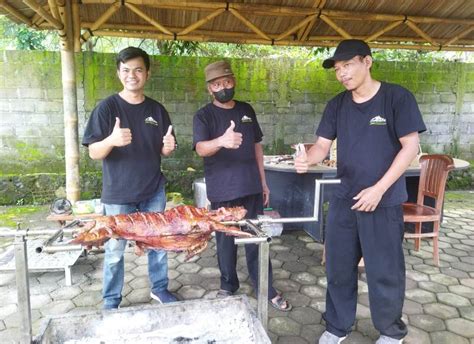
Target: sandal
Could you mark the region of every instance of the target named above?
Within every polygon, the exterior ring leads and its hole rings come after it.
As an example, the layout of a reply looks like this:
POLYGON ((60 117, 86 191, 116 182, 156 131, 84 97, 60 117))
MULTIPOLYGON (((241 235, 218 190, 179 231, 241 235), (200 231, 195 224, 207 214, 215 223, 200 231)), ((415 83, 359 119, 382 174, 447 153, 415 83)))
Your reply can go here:
POLYGON ((292 308, 292 306, 288 301, 283 298, 281 294, 277 294, 276 298, 271 299, 269 303, 271 304, 271 306, 280 311, 287 312, 291 310, 292 308))

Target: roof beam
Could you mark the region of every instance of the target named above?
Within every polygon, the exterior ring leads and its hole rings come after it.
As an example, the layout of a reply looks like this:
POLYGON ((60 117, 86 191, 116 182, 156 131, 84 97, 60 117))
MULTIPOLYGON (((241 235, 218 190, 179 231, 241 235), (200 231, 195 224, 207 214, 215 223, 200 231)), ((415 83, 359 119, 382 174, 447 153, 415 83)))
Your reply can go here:
MULTIPOLYGON (((197 29, 193 31, 196 35, 212 37, 223 40, 234 37, 245 39, 256 39, 259 37, 254 34, 256 33, 238 32, 225 32, 202 30, 197 29)), ((151 34, 156 33, 157 29, 150 25, 130 24, 124 24, 120 25, 112 24, 103 24, 101 28, 103 32, 115 30, 137 31, 146 32, 151 34)), ((427 41, 420 37, 380 36, 374 40, 378 42, 407 42, 424 43, 427 41)), ((334 46, 341 40, 341 36, 328 35, 326 36, 312 36, 308 38, 311 46, 317 46, 323 41, 335 42, 334 46)), ((460 36, 458 41, 458 45, 474 45, 474 40, 462 40, 460 36)), ((94 24, 90 22, 82 22, 83 27, 87 29, 91 27, 94 24)), ((446 46, 447 39, 438 39, 437 41, 447 48, 446 46)), ((173 32, 177 32, 183 28, 169 27, 167 28, 173 32)), ((352 36, 356 39, 367 40, 368 36, 352 36)), ((267 35, 272 39, 276 39, 276 35, 267 35)), ((212 38, 208 40, 213 40, 212 38)))
POLYGON ((441 46, 427 34, 416 25, 416 24, 409 20, 407 20, 406 19, 405 24, 409 27, 416 33, 434 46, 441 46))
POLYGON ((23 23, 29 26, 32 26, 32 23, 30 19, 24 15, 19 11, 7 3, 6 0, 1 0, 0 3, 0 7, 7 11, 10 14, 23 23))
POLYGON ((443 44, 444 45, 448 46, 459 40, 459 39, 468 34, 472 31, 474 30, 474 25, 472 25, 465 30, 460 33, 443 44))
POLYGON ((318 16, 309 23, 304 27, 301 28, 298 33, 297 36, 299 40, 306 40, 309 34, 316 23, 318 19, 321 12, 320 9, 324 7, 326 0, 316 0, 312 7, 318 10, 318 16))
POLYGON ((383 35, 385 33, 402 24, 404 22, 402 21, 396 21, 388 25, 384 28, 373 34, 365 39, 366 42, 369 42, 375 40, 379 37, 383 35))
POLYGON ((35 1, 33 0, 23 0, 23 4, 24 3, 38 14, 52 25, 53 25, 54 28, 58 30, 62 30, 64 27, 63 23, 60 20, 56 19, 50 14, 45 10, 44 10, 42 6, 35 1))
POLYGON ((325 14, 321 14, 320 16, 321 20, 322 20, 326 23, 342 36, 342 37, 346 39, 350 39, 353 37, 343 29, 341 28, 325 14))
POLYGON ((179 36, 188 34, 189 32, 193 31, 221 14, 227 10, 224 8, 219 8, 221 9, 217 9, 213 12, 204 18, 194 23, 178 33, 179 36))
POLYGON ((159 30, 168 35, 173 36, 173 33, 170 31, 165 27, 146 14, 134 5, 130 4, 132 3, 125 2, 125 6, 142 18, 148 22, 159 30))
POLYGON ((239 13, 239 12, 232 8, 229 8, 229 11, 237 18, 244 23, 244 24, 258 35, 264 39, 269 41, 273 40, 266 34, 257 27, 246 18, 239 13))
POLYGON ((52 15, 54 18, 60 20, 60 16, 56 0, 48 0, 48 5, 52 15))
POLYGON ((96 30, 112 16, 121 6, 121 4, 117 2, 113 2, 115 3, 107 9, 96 21, 81 37, 81 42, 84 43, 92 36, 94 31, 96 30))
POLYGON ((285 38, 295 32, 299 29, 303 27, 315 19, 317 19, 317 14, 310 16, 305 19, 301 22, 279 35, 275 40, 281 40, 284 38, 285 38))
POLYGON ((474 25, 474 19, 465 19, 447 18, 431 17, 417 16, 401 15, 397 15, 378 13, 354 12, 343 11, 335 10, 328 10, 322 9, 321 13, 334 18, 342 19, 346 20, 373 21, 387 21, 410 20, 415 23, 434 23, 468 25, 474 25))
MULTIPOLYGON (((160 33, 145 33, 141 31, 133 31, 121 32, 102 30, 97 30, 94 35, 99 36, 126 37, 136 38, 167 39, 167 35, 160 33)), ((428 45, 412 44, 370 43, 371 48, 394 49, 422 50, 439 51, 439 47, 428 45)), ((339 42, 341 37, 335 37, 335 41, 319 41, 315 45, 313 40, 310 39, 304 42, 296 40, 288 40, 274 41, 273 44, 280 46, 314 46, 335 47, 339 42)), ((233 36, 226 41, 233 43, 260 44, 272 45, 272 42, 258 37, 250 38, 245 38, 233 36)), ((194 34, 196 35, 187 35, 180 37, 180 40, 188 41, 209 42, 217 41, 210 36, 194 34)), ((464 47, 466 46, 452 46, 447 49, 443 48, 442 50, 459 51, 474 51, 474 46, 464 47)))

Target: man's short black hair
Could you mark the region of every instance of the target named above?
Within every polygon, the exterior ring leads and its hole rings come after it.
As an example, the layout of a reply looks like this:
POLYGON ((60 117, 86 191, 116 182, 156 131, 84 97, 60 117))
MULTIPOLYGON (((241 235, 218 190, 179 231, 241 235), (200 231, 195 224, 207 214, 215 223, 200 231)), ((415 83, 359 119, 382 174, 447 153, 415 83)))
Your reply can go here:
POLYGON ((120 68, 120 63, 125 63, 130 60, 138 57, 142 57, 144 61, 147 72, 150 68, 150 62, 149 55, 143 50, 139 48, 135 47, 127 47, 119 52, 116 58, 116 62, 117 70, 121 69, 120 68))

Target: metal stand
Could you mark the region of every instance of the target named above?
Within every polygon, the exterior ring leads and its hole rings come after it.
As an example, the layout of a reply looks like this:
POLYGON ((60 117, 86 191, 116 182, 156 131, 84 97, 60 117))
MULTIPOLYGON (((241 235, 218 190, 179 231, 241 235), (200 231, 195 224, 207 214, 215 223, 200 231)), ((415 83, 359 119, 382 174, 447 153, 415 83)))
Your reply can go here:
MULTIPOLYGON (((333 179, 315 181, 315 204, 313 217, 266 219, 237 221, 221 222, 225 225, 233 225, 248 226, 256 233, 256 237, 250 238, 236 238, 234 243, 238 245, 245 244, 259 244, 259 280, 257 302, 257 315, 264 329, 267 330, 268 326, 268 272, 271 237, 269 237, 265 231, 261 230, 258 226, 265 223, 292 223, 318 221, 320 189, 321 184, 338 184, 341 180, 333 179)), ((59 235, 57 230, 32 231, 24 230, 18 230, 14 232, 9 230, 3 231, 0 227, 0 236, 15 236, 14 248, 15 254, 16 277, 18 300, 18 310, 21 318, 20 331, 20 343, 31 344, 32 340, 32 324, 29 281, 26 236, 42 234, 49 234, 58 238, 59 235)), ((66 281, 71 281, 70 266, 65 270, 66 276, 66 281)), ((62 247, 54 251, 67 250, 70 248, 62 247)), ((51 242, 47 240, 47 245, 51 242)))
POLYGON ((268 272, 271 237, 268 236, 266 232, 259 228, 260 225, 275 223, 294 223, 319 221, 319 207, 321 192, 321 184, 340 184, 340 179, 327 179, 323 180, 315 179, 315 191, 314 210, 313 217, 278 218, 267 218, 255 220, 248 220, 221 222, 225 225, 229 225, 248 226, 257 236, 253 238, 235 238, 235 245, 248 244, 259 244, 259 282, 257 300, 257 315, 265 330, 267 330, 268 324, 268 272))
POLYGON ((32 323, 31 310, 30 295, 28 269, 28 260, 26 250, 26 241, 24 235, 19 235, 15 237, 14 245, 16 268, 16 277, 18 310, 20 315, 20 342, 30 344, 32 340, 32 323))
MULTIPOLYGON (((44 271, 59 270, 55 267, 39 268, 35 267, 29 269, 28 262, 28 255, 38 254, 35 242, 43 248, 43 240, 31 240, 32 245, 28 246, 27 241, 27 237, 34 237, 40 235, 51 235, 52 237, 47 240, 48 244, 53 243, 51 239, 59 237, 64 232, 61 230, 42 230, 34 231, 17 229, 16 231, 4 228, 0 228, 0 237, 15 237, 14 241, 13 252, 6 252, 5 259, 8 260, 0 269, 3 271, 15 270, 16 279, 18 312, 20 316, 20 343, 28 344, 32 344, 32 323, 29 279, 29 270, 40 271, 44 271), (10 258, 15 260, 10 263, 10 258)), ((66 285, 72 285, 71 270, 71 262, 66 261, 66 265, 62 264, 60 268, 65 270, 65 275, 66 285)), ((61 247, 55 247, 55 252, 75 250, 78 247, 64 245, 61 247)), ((76 251, 79 256, 80 251, 76 251)))
POLYGON ((258 317, 261 322, 264 329, 267 330, 268 320, 268 289, 269 257, 269 245, 271 241, 271 237, 270 237, 250 220, 247 220, 243 223, 250 228, 257 236, 253 238, 235 238, 235 245, 255 244, 259 244, 259 279, 258 284, 257 307, 257 313, 258 317))

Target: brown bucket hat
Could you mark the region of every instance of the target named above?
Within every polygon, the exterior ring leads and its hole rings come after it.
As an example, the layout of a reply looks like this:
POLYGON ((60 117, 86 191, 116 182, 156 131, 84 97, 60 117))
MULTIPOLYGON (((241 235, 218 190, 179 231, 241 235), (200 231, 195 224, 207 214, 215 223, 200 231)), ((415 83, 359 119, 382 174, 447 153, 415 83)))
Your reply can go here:
POLYGON ((208 82, 218 78, 226 76, 233 75, 233 73, 231 67, 229 63, 225 61, 217 61, 206 66, 205 69, 205 76, 206 82, 208 82))

